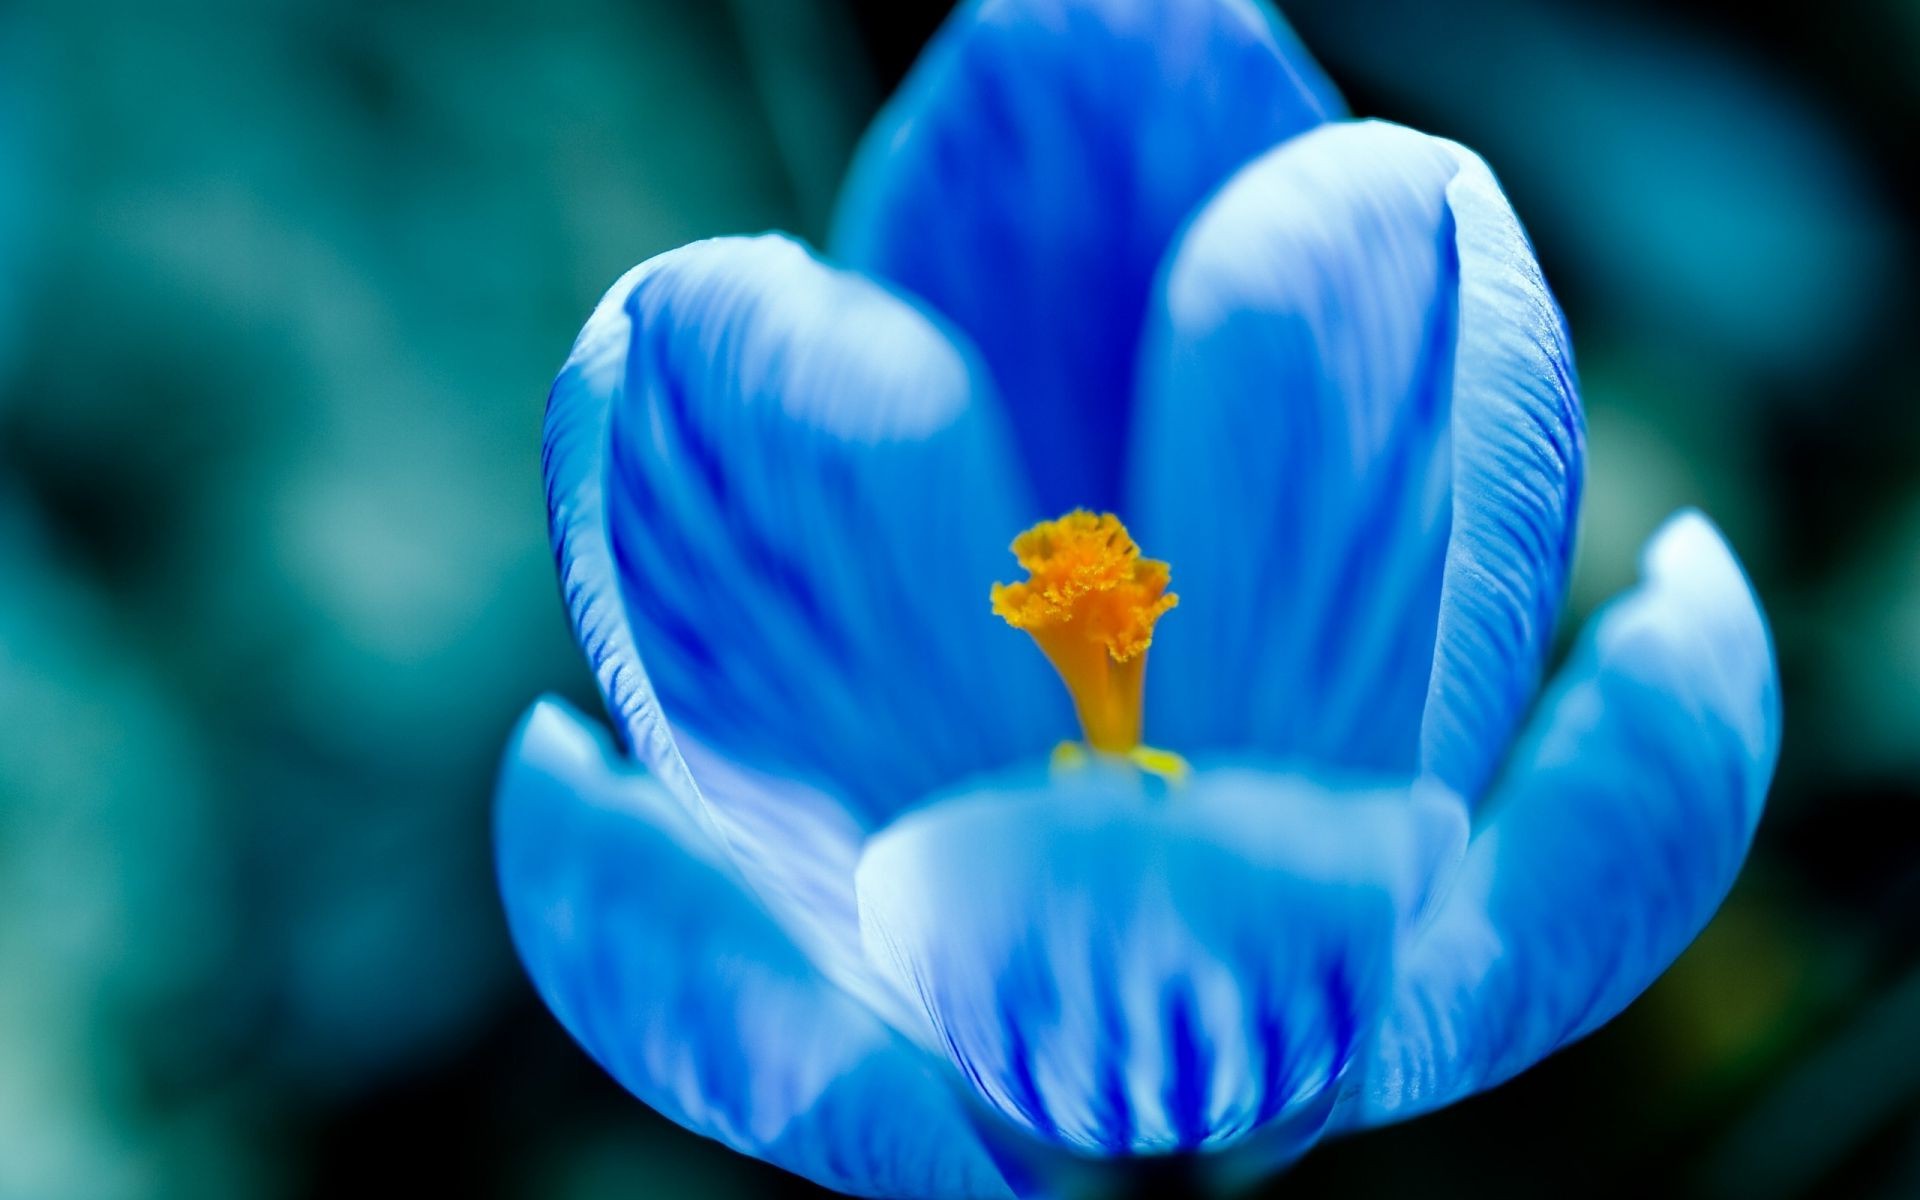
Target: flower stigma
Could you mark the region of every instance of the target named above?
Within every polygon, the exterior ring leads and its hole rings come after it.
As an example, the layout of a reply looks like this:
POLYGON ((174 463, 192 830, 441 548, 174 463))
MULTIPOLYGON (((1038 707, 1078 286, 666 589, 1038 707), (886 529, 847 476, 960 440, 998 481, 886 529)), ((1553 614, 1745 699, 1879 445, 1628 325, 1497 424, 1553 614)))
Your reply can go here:
MULTIPOLYGON (((1072 697, 1088 748, 1103 755, 1125 757, 1143 770, 1177 782, 1188 768, 1177 754, 1141 745, 1145 662, 1155 622, 1178 604, 1178 596, 1168 592, 1169 563, 1145 558, 1117 516, 1078 509, 1035 525, 1016 536, 1010 548, 1030 578, 1011 584, 995 584, 991 592, 992 610, 1014 628, 1026 631, 1053 665, 1072 697)), ((1073 766, 1085 756, 1079 747, 1067 742, 1055 751, 1054 766, 1073 766)))

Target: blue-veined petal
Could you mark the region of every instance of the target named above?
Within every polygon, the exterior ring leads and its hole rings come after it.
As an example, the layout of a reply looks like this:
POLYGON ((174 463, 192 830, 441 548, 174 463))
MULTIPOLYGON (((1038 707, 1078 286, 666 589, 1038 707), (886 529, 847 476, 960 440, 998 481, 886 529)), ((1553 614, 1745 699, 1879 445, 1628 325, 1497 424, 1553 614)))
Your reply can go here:
POLYGON ((1278 142, 1339 113, 1340 100, 1265 0, 1188 0, 1182 3, 1141 3, 1136 0, 974 0, 953 16, 866 139, 843 197, 833 245, 838 256, 920 295, 966 330, 979 345, 1006 400, 1045 515, 1080 506, 1110 508, 1118 502, 1137 341, 1156 270, 1172 234, 1197 203, 1241 164, 1278 142))
POLYGON ((1374 1124, 1417 1114, 1500 1082, 1613 1017, 1661 973, 1707 922, 1734 880, 1760 815, 1779 743, 1778 684, 1765 620, 1732 553, 1704 517, 1688 513, 1671 520, 1646 550, 1641 586, 1603 611, 1534 719, 1450 892, 1404 964, 1393 1011, 1347 1121, 1374 1124))
POLYGON ((601 412, 606 441, 603 521, 631 645, 668 720, 722 756, 769 773, 795 776, 848 800, 871 821, 962 774, 1038 752, 1072 725, 1064 700, 1036 655, 994 619, 985 597, 1005 568, 1007 537, 1031 516, 1031 502, 1007 452, 1001 418, 969 356, 932 318, 868 280, 827 267, 790 239, 709 240, 662 256, 631 277, 606 317, 618 362, 599 372, 570 372, 561 382, 590 393, 564 403, 601 412))
POLYGON ((553 388, 546 417, 543 463, 552 539, 565 601, 577 635, 628 749, 696 820, 712 820, 737 864, 788 930, 836 981, 862 994, 874 994, 859 939, 850 871, 866 831, 864 823, 834 791, 737 765, 670 724, 638 652, 639 640, 621 593, 608 519, 607 492, 613 407, 624 393, 635 332, 627 304, 638 286, 667 258, 637 266, 613 286, 588 320, 553 388))
POLYGON ((1174 746, 1238 745, 1347 766, 1406 772, 1422 764, 1469 797, 1479 789, 1536 682, 1564 586, 1580 467, 1581 424, 1563 328, 1517 224, 1482 162, 1456 145, 1389 124, 1328 124, 1271 152, 1239 173, 1198 215, 1170 258, 1143 358, 1134 483, 1141 543, 1173 563, 1182 609, 1160 627, 1149 673, 1149 731, 1174 746))
POLYGON ((1465 840, 1464 809, 1454 797, 1396 788, 1328 791, 1303 780, 1246 768, 1206 768, 1174 794, 1154 794, 1129 773, 1094 768, 1048 780, 1023 778, 944 799, 901 819, 870 842, 857 873, 862 923, 874 961, 923 1006, 941 1044, 994 1111, 1038 1137, 1082 1151, 1136 1153, 1223 1146, 1323 1101, 1371 1028, 1390 976, 1397 935, 1465 840))
POLYGON ((1453 520, 1421 749, 1423 766, 1468 798, 1478 796, 1497 767, 1539 683, 1568 580, 1584 471, 1585 430, 1567 329, 1525 234, 1494 177, 1478 158, 1462 151, 1461 171, 1447 191, 1456 232, 1460 276, 1453 386, 1453 520))
POLYGON ((932 1060, 902 1042, 870 1012, 822 978, 739 881, 710 835, 652 778, 619 760, 587 724, 554 702, 533 708, 508 753, 497 797, 496 834, 500 883, 513 938, 539 991, 569 1032, 617 1079, 646 1102, 685 1127, 837 1189, 870 1196, 1005 1196, 1009 1194, 932 1060))
POLYGON ((1413 773, 1448 531, 1449 417, 1457 271, 1445 192, 1458 164, 1448 145, 1392 125, 1325 125, 1251 164, 1202 210, 1172 256, 1143 364, 1137 503, 1142 544, 1172 563, 1183 605, 1160 628, 1149 671, 1151 736, 1176 747, 1247 746, 1321 762, 1413 773))
POLYGON ((690 735, 677 731, 673 742, 698 786, 697 816, 713 829, 732 862, 788 934, 832 981, 891 1018, 905 1012, 865 957, 858 921, 853 873, 868 830, 838 796, 796 780, 753 770, 719 755, 690 735))
POLYGON ((652 269, 652 263, 636 266, 615 283, 588 319, 551 391, 543 428, 543 473, 549 516, 549 531, 563 595, 576 636, 627 747, 690 812, 698 809, 698 794, 639 656, 619 587, 607 525, 606 482, 612 400, 621 390, 632 329, 623 305, 636 283, 652 269))

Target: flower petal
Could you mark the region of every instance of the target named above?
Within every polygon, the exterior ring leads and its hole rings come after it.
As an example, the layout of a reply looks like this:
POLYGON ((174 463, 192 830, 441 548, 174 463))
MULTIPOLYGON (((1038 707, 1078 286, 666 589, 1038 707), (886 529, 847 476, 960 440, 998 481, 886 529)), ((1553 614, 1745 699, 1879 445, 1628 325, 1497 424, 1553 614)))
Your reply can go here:
POLYGON ((686 767, 639 656, 620 590, 607 525, 605 491, 611 402, 622 386, 631 325, 624 308, 626 297, 653 266, 649 263, 633 268, 614 284, 588 319, 550 393, 543 436, 543 472, 549 515, 549 531, 563 595, 575 634, 626 746, 685 807, 698 809, 698 789, 686 767))
POLYGON ((631 269, 609 292, 588 320, 552 390, 547 411, 543 460, 552 541, 569 616, 627 748, 695 820, 714 821, 730 854, 789 932, 835 980, 863 995, 874 993, 858 937, 851 873, 866 828, 833 792, 738 767, 670 725, 638 652, 638 639, 623 598, 609 528, 606 490, 613 404, 624 391, 635 329, 626 302, 662 259, 631 269))
POLYGON ((1252 156, 1340 111, 1339 99, 1265 0, 1208 0, 1146 4, 1125 0, 974 0, 952 18, 868 135, 842 199, 833 246, 840 257, 921 296, 967 331, 980 347, 1005 398, 1044 513, 1118 504, 1136 346, 1156 270, 1175 229, 1206 194, 1252 156))
POLYGON ((1331 792, 1301 780, 1242 768, 1205 769, 1172 795, 1151 795, 1133 774, 1092 768, 1050 780, 1021 779, 948 799, 901 819, 870 842, 857 876, 869 954, 925 1010, 940 1043, 991 1108, 1036 1137, 1080 1151, 1138 1153, 1222 1146, 1316 1107, 1356 1052, 1389 980, 1397 932, 1419 906, 1439 868, 1456 859, 1466 831, 1462 806, 1449 795, 1408 796, 1405 787, 1331 792))
POLYGON ((859 928, 853 875, 867 830, 839 797, 797 781, 754 771, 713 752, 697 739, 680 732, 673 741, 699 787, 699 816, 715 830, 732 863, 790 937, 828 978, 890 1019, 906 1011, 866 960, 859 928))
POLYGON ((865 1008, 825 981, 737 880, 715 842, 652 778, 623 764, 578 716, 551 700, 534 706, 509 749, 497 797, 496 828, 500 880, 511 932, 537 988, 564 1025, 603 1066, 639 1097, 683 1126, 836 1189, 872 1196, 1005 1196, 1009 1194, 933 1062, 900 1041, 865 1008))
POLYGON ((1580 421, 1560 320, 1515 221, 1483 164, 1456 145, 1395 126, 1372 122, 1325 126, 1274 150, 1239 173, 1198 215, 1171 257, 1144 355, 1134 482, 1142 545, 1173 563, 1183 608, 1163 625, 1150 672, 1150 729, 1173 746, 1237 746, 1348 767, 1407 773, 1424 764, 1466 796, 1478 790, 1535 683, 1564 585, 1580 462, 1580 421))
POLYGON ((1448 145, 1398 127, 1368 123, 1324 126, 1268 154, 1240 173, 1197 217, 1170 261, 1143 366, 1143 407, 1135 462, 1142 545, 1173 563, 1183 607, 1163 624, 1149 670, 1152 735, 1176 747, 1246 747, 1331 764, 1413 773, 1447 538, 1448 424, 1456 270, 1445 192, 1458 167, 1448 145))
MULTIPOLYGON (((826 267, 790 239, 769 237, 707 241, 662 256, 626 279, 581 341, 613 344, 604 367, 564 372, 553 406, 597 414, 605 446, 602 526, 620 596, 598 602, 625 612, 626 661, 606 652, 616 683, 632 678, 640 661, 669 721, 727 759, 846 798, 866 822, 963 774, 1037 753, 1072 725, 1064 699, 1029 646, 996 622, 985 597, 1006 566, 1006 538, 1030 517, 1031 503, 1008 458, 998 409, 975 395, 981 381, 968 356, 932 319, 867 280, 826 267)), ((608 569, 597 563, 591 582, 603 591, 608 569)))
POLYGON ((1402 968, 1394 1009, 1346 1122, 1370 1125, 1412 1116, 1500 1082, 1609 1020, 1642 992, 1704 926, 1730 887, 1748 848, 1775 762, 1779 733, 1778 682, 1765 621, 1733 555, 1706 519, 1688 512, 1670 521, 1648 546, 1641 586, 1605 610, 1535 718, 1452 890, 1402 968))
POLYGON ((1493 175, 1479 159, 1463 151, 1460 173, 1448 188, 1460 273, 1453 375, 1453 531, 1449 546, 1427 709, 1421 733, 1422 765, 1470 800, 1482 794, 1538 688, 1567 586, 1584 474, 1585 428, 1567 329, 1524 232, 1493 175))

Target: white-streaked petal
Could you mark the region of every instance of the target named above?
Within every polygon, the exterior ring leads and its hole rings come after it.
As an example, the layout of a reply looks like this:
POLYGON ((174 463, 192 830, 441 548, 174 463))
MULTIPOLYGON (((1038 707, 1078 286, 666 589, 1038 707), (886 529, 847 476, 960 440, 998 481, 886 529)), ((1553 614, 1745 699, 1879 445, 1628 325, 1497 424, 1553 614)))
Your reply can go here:
POLYGON ((1197 216, 1169 259, 1143 361, 1133 497, 1142 544, 1173 563, 1183 608, 1163 625, 1150 672, 1149 730, 1175 746, 1244 746, 1313 762, 1397 772, 1424 766, 1469 798, 1478 793, 1535 686, 1564 588, 1580 474, 1581 424, 1564 330, 1517 223, 1482 162, 1455 144, 1380 122, 1326 125, 1267 154, 1238 174, 1197 216))
POLYGON ((826 266, 794 241, 775 236, 702 242, 659 258, 623 299, 628 331, 622 369, 612 383, 605 523, 634 645, 670 722, 729 760, 840 796, 869 824, 963 775, 1040 753, 1071 726, 1063 697, 1036 655, 990 613, 987 592, 1007 567, 1006 541, 1030 519, 1031 502, 1007 452, 999 416, 967 351, 928 315, 867 279, 826 266))
POLYGON ((862 922, 874 960, 926 1013, 944 1049, 992 1109, 1036 1137, 1083 1152, 1125 1154, 1223 1147, 1317 1106, 1359 1048, 1389 981, 1397 936, 1465 839, 1463 809, 1450 795, 1410 795, 1404 786, 1331 791, 1294 777, 1224 767, 1200 770, 1185 788, 1161 795, 1130 773, 1094 768, 1048 780, 1021 778, 947 798, 896 823, 871 841, 858 872, 862 922))
POLYGON ((514 941, 543 999, 587 1051, 639 1098, 688 1128, 841 1191, 887 1197, 1007 1196, 1008 1190, 977 1140, 959 1104, 933 1064, 820 974, 742 884, 724 853, 654 779, 622 761, 581 718, 550 700, 534 706, 509 749, 496 801, 496 841, 502 893, 514 941))
POLYGON ((1343 1120, 1352 1125, 1411 1117, 1500 1082, 1613 1017, 1663 972, 1712 916, 1741 866, 1764 802, 1780 739, 1778 681, 1765 620, 1733 554, 1705 518, 1689 512, 1672 519, 1648 546, 1641 585, 1602 613, 1541 707, 1493 800, 1490 818, 1473 840, 1457 882, 1402 968, 1393 1010, 1343 1120))
POLYGON ((846 261, 906 288, 952 319, 979 345, 1004 398, 1044 516, 1076 507, 1110 508, 1118 503, 1137 342, 1155 274, 1168 241, 1196 204, 1247 159, 1341 111, 1338 97, 1266 0, 974 0, 958 9, 869 133, 843 196, 833 247, 846 261))

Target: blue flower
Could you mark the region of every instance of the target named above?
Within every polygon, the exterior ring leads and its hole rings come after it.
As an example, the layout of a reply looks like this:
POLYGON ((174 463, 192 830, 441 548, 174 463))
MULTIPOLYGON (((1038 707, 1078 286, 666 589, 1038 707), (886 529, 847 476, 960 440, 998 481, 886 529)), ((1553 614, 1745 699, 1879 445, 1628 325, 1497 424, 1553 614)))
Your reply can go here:
POLYGON ((955 16, 865 143, 827 257, 780 236, 702 241, 635 267, 593 313, 550 397, 544 469, 565 599, 616 724, 618 747, 557 701, 536 704, 509 749, 496 809, 500 880, 514 938, 540 992, 573 1035, 632 1092, 683 1125, 838 1190, 884 1196, 1001 1196, 1065 1190, 1159 1153, 1239 1178, 1281 1166, 1322 1137, 1406 1118, 1501 1082, 1619 1013, 1695 936, 1732 883, 1758 820, 1778 744, 1777 682, 1765 623, 1737 561, 1704 517, 1679 514, 1648 545, 1641 584, 1607 608, 1538 696, 1567 575, 1582 474, 1582 423, 1566 332, 1521 228, 1485 164, 1457 145, 1384 123, 1355 122, 1282 24, 1254 0, 979 0, 955 16))

